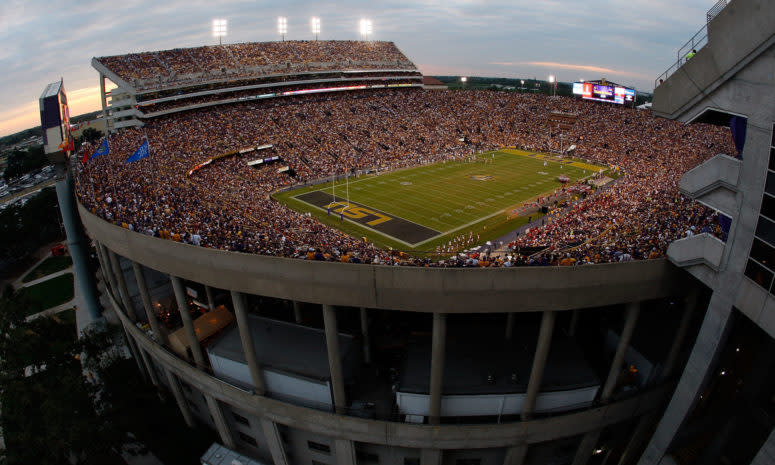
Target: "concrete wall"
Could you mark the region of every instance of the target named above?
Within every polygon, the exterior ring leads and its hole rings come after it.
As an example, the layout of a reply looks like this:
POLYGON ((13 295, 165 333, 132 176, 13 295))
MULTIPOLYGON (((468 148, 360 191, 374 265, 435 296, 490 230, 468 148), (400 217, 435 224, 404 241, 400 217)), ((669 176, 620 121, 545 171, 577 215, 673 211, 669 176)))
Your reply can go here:
POLYGON ((743 275, 757 224, 770 154, 770 144, 775 111, 775 1, 734 0, 710 24, 710 40, 708 45, 657 89, 654 96, 654 109, 659 113, 688 122, 708 109, 745 116, 747 120, 747 130, 732 218, 732 226, 716 272, 702 271, 704 282, 712 287, 713 293, 693 349, 671 401, 639 462, 640 465, 655 465, 663 461, 672 441, 682 424, 694 407, 711 373, 715 370, 719 347, 729 324, 732 307, 735 306, 770 334, 775 333, 775 300, 750 280, 743 275))
POLYGON ((750 0, 736 0, 729 3, 708 25, 708 43, 664 82, 655 89, 652 107, 652 111, 661 116, 682 119, 687 113, 696 110, 698 102, 733 76, 761 51, 775 43, 775 6, 772 1, 750 0))
POLYGON ((427 312, 458 313, 525 312, 587 308, 652 299, 680 293, 688 277, 666 260, 656 260, 575 267, 532 267, 487 269, 399 267, 309 261, 230 252, 194 246, 152 237, 125 229, 102 220, 79 206, 80 215, 89 234, 114 252, 156 270, 218 288, 298 301, 344 306, 427 312))

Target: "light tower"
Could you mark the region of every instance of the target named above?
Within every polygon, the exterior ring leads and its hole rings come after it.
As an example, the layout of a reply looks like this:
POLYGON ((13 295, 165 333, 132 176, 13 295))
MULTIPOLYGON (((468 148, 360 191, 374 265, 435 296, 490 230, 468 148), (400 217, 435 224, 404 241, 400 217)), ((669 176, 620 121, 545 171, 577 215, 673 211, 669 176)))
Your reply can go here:
POLYGON ((278 31, 278 33, 281 35, 283 42, 285 38, 285 34, 287 33, 287 18, 285 17, 278 17, 277 25, 278 31))
POLYGON ((554 75, 550 75, 548 78, 549 83, 551 84, 552 90, 552 96, 556 96, 556 79, 554 75))
POLYGON ((320 32, 320 28, 321 24, 320 18, 316 17, 311 18, 311 25, 312 33, 315 34, 315 40, 318 40, 318 36, 320 32))
POLYGON ((362 40, 367 40, 372 33, 372 21, 369 19, 360 19, 360 31, 362 40))
POLYGON ((222 37, 227 35, 227 19, 213 19, 212 24, 212 29, 213 37, 218 37, 219 41, 219 45, 222 45, 222 37))

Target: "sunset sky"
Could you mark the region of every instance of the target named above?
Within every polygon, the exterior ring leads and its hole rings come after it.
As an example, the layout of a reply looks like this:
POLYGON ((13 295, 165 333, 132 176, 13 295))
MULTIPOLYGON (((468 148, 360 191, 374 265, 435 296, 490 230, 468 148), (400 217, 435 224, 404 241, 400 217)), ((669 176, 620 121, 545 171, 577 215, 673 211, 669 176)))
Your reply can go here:
POLYGON ((362 17, 373 20, 373 40, 392 40, 427 75, 464 75, 546 79, 552 73, 561 81, 604 78, 645 91, 652 91, 654 79, 674 61, 676 50, 704 25, 706 11, 715 3, 710 0, 684 0, 678 3, 661 0, 606 1, 602 0, 479 1, 475 0, 357 2, 349 0, 335 2, 290 0, 283 2, 225 0, 217 1, 186 0, 107 2, 81 0, 73 2, 30 0, 4 0, 0 5, 0 37, 4 46, 0 50, 0 87, 2 94, 0 110, 0 137, 39 124, 38 99, 46 84, 63 77, 73 116, 98 109, 98 74, 90 65, 91 57, 218 43, 211 35, 212 18, 228 19, 228 34, 224 43, 278 40, 276 17, 288 17, 288 40, 313 39, 309 23, 312 16, 321 18, 321 39, 359 39, 358 22, 362 17))

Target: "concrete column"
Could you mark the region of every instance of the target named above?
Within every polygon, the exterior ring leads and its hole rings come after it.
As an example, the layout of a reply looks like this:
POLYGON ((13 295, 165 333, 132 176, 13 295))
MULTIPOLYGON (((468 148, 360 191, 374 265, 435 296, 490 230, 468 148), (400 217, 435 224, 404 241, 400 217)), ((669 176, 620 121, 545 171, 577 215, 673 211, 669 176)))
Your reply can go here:
POLYGON ((287 457, 280 433, 279 432, 276 423, 263 417, 260 421, 268 447, 272 457, 274 465, 288 465, 288 461, 287 457))
POLYGON ((193 428, 195 425, 194 419, 182 390, 178 377, 169 370, 166 370, 166 374, 168 379, 169 384, 175 398, 177 404, 187 426, 193 428))
POLYGON ((573 460, 572 465, 586 465, 594 450, 602 431, 598 430, 596 431, 591 431, 585 434, 578 448, 573 460))
POLYGON ((751 463, 751 465, 765 465, 775 463, 775 429, 773 429, 755 457, 754 458, 751 463))
POLYGON ((256 355, 256 352, 244 302, 244 295, 236 291, 231 291, 231 295, 235 312, 235 315, 244 353, 249 369, 254 388, 255 393, 259 395, 264 395, 265 390, 265 386, 263 378, 256 355))
POLYGON ((159 381, 149 355, 141 348, 137 347, 138 351, 139 351, 151 381, 154 386, 158 388, 159 386, 159 381))
POLYGON ((108 122, 107 105, 107 101, 105 81, 105 75, 100 72, 100 96, 102 111, 102 118, 105 123, 105 131, 107 137, 110 134, 108 122))
POLYGON ((148 289, 142 265, 132 261, 133 270, 135 275, 136 281, 146 315, 147 320, 151 327, 154 335, 159 342, 167 347, 169 343, 166 331, 162 331, 161 326, 154 310, 151 298, 148 289))
POLYGON ((662 370, 662 379, 670 378, 674 371, 676 362, 687 333, 692 314, 697 306, 699 291, 695 287, 685 299, 685 308, 676 334, 662 370))
POLYGON ((367 365, 371 363, 371 356, 369 330, 369 325, 368 316, 366 308, 362 307, 360 309, 360 316, 361 330, 363 338, 363 353, 364 361, 367 365))
POLYGON ((148 377, 137 347, 135 344, 135 342, 126 330, 122 324, 122 328, 124 331, 126 342, 132 356, 135 361, 142 376, 147 382, 148 377))
POLYGON ((127 288, 125 279, 120 262, 120 258, 112 251, 108 251, 116 281, 118 285, 118 289, 123 306, 126 314, 134 323, 138 320, 127 288))
POLYGON ((103 256, 102 251, 102 246, 97 240, 93 240, 95 249, 100 267, 100 272, 103 278, 106 288, 110 289, 109 288, 110 283, 108 278, 106 264, 107 263, 103 256))
POLYGON ((301 306, 300 302, 296 301, 292 301, 295 321, 297 324, 301 324, 302 322, 301 306))
POLYGON ((121 299, 118 291, 118 287, 113 270, 112 264, 109 258, 108 249, 104 245, 100 244, 99 249, 101 253, 101 262, 103 271, 107 278, 107 283, 106 283, 108 290, 118 303, 121 299))
POLYGON ((550 349, 553 330, 556 317, 556 312, 552 311, 544 311, 543 313, 541 326, 537 343, 525 400, 521 414, 522 421, 526 421, 530 419, 532 415, 540 388, 547 359, 550 349))
POLYGON ((208 394, 203 392, 210 413, 212 417, 219 435, 223 444, 228 448, 234 450, 236 447, 228 424, 223 413, 223 410, 218 400, 208 394))
POLYGON ((571 319, 568 330, 568 336, 572 337, 575 336, 577 326, 580 313, 581 312, 577 309, 572 311, 571 319))
POLYGON ((337 462, 337 465, 356 465, 355 447, 352 440, 342 439, 335 439, 334 443, 337 462))
POLYGON ((215 309, 215 304, 212 289, 210 286, 205 285, 205 290, 207 299, 208 307, 211 311, 215 309))
POLYGON ((442 450, 438 449, 421 449, 420 464, 423 465, 442 465, 442 450))
POLYGON ((507 313, 507 317, 505 331, 505 339, 510 340, 512 337, 515 318, 515 314, 511 312, 507 313))
POLYGON ((323 304, 323 313, 328 357, 334 397, 334 403, 336 412, 340 414, 344 414, 346 410, 346 402, 339 344, 337 323, 335 310, 332 306, 323 304))
POLYGON ((630 340, 636 324, 640 309, 640 304, 637 302, 627 304, 626 318, 618 346, 599 400, 604 403, 609 401, 614 391, 624 358, 626 351, 629 346, 630 340))
POLYGON ((429 423, 434 424, 438 424, 440 420, 441 410, 442 385, 444 366, 446 335, 446 314, 440 313, 434 313, 433 318, 432 346, 431 363, 429 403, 429 423))
POLYGON ((620 458, 618 465, 624 465, 634 463, 637 456, 644 447, 648 439, 648 435, 658 420, 660 411, 658 410, 646 414, 641 417, 636 427, 631 436, 631 438, 620 458))
POLYGON ((188 342, 196 364, 203 369, 207 366, 197 337, 194 328, 193 322, 190 315, 184 289, 181 279, 175 276, 170 275, 171 280, 179 311, 187 337, 188 342))
POLYGON ((74 194, 72 174, 63 163, 56 163, 56 182, 55 187, 59 208, 67 238, 67 245, 73 264, 73 269, 75 277, 75 284, 79 289, 91 322, 95 322, 101 319, 95 280, 89 265, 88 243, 76 207, 76 202, 74 194))
POLYGON ((528 444, 523 444, 507 448, 506 456, 504 461, 504 465, 523 465, 525 460, 526 455, 528 448, 528 444))

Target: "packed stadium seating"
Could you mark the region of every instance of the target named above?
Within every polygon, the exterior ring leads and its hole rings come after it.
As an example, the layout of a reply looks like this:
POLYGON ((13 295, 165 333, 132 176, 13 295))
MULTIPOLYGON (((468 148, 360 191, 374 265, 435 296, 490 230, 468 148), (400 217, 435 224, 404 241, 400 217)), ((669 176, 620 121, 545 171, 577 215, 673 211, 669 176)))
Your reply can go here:
POLYGON ((151 90, 225 79, 241 79, 293 72, 306 72, 330 70, 383 69, 415 69, 414 64, 404 56, 392 42, 366 41, 286 41, 274 42, 248 43, 175 49, 155 52, 146 52, 96 58, 96 60, 119 77, 139 90, 151 90))
POLYGON ((444 92, 400 89, 301 96, 208 108, 155 118, 142 129, 125 130, 110 136, 110 155, 93 159, 81 168, 77 190, 82 203, 103 218, 139 232, 205 246, 250 253, 311 259, 426 266, 473 266, 472 260, 454 257, 413 258, 375 248, 276 202, 269 194, 280 188, 362 168, 385 170, 462 157, 487 149, 510 145, 538 151, 556 150, 558 141, 551 137, 550 113, 558 111, 578 114, 578 120, 564 136, 576 145, 577 154, 595 162, 620 167, 623 174, 616 182, 550 215, 552 221, 513 242, 513 249, 546 247, 545 251, 529 258, 516 252, 475 262, 476 266, 495 266, 599 263, 663 257, 670 241, 699 231, 721 234, 713 212, 680 196, 677 185, 682 174, 715 154, 734 151, 729 131, 703 124, 687 125, 653 117, 649 113, 572 99, 489 91, 444 92), (253 169, 239 156, 220 160, 188 177, 188 169, 216 155, 260 144, 273 144, 276 153, 296 174, 277 173, 276 164, 253 169), (152 157, 130 164, 124 162, 148 136, 152 157))

